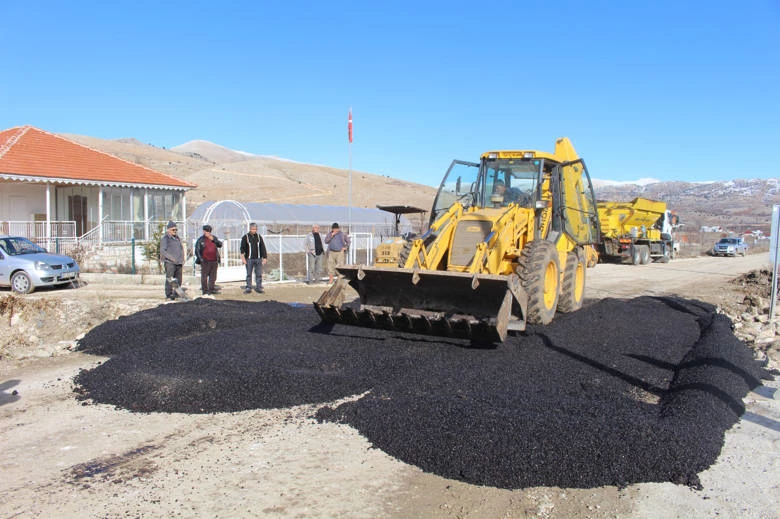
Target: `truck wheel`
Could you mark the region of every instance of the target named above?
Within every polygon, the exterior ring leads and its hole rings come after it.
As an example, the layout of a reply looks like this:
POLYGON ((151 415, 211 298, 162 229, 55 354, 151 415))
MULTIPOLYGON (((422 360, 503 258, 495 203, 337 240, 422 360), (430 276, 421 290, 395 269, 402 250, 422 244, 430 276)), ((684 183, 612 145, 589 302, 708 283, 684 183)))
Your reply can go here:
POLYGON ((658 260, 662 263, 667 263, 671 260, 671 256, 672 252, 670 252, 670 248, 666 246, 664 248, 663 256, 658 260))
POLYGON ((558 301, 560 274, 559 256, 555 245, 550 242, 542 240, 534 240, 523 249, 518 264, 517 271, 521 285, 525 290, 528 296, 528 301, 526 322, 530 324, 549 324, 554 317, 558 301))
POLYGON ((586 279, 586 265, 581 254, 577 251, 573 251, 568 253, 565 267, 561 294, 557 307, 558 311, 566 313, 578 310, 582 307, 584 298, 586 279))
POLYGON ((640 251, 641 260, 641 264, 645 265, 650 263, 651 259, 650 251, 650 247, 647 245, 643 245, 639 247, 640 251))
POLYGON ((14 292, 21 294, 28 294, 33 292, 34 286, 30 277, 26 272, 22 271, 17 271, 11 278, 11 287, 14 292))
POLYGON ((636 245, 634 245, 631 250, 631 264, 636 265, 640 265, 641 263, 641 254, 640 247, 636 245))

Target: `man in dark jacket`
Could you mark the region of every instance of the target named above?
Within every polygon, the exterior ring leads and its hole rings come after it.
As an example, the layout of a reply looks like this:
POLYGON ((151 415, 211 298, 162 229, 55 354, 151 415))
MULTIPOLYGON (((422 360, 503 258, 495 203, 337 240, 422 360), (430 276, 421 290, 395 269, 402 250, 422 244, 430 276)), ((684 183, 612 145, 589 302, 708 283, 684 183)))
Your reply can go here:
POLYGON ((217 237, 212 234, 212 227, 207 224, 203 226, 203 235, 199 237, 195 244, 194 250, 196 258, 195 262, 201 266, 201 281, 202 293, 206 295, 218 293, 215 284, 220 257, 219 249, 222 247, 222 243, 217 237))
POLYGON ((160 244, 160 258, 163 263, 165 274, 165 295, 170 300, 174 300, 181 291, 184 257, 184 251, 183 246, 177 234, 177 227, 175 222, 169 221, 167 225, 166 234, 162 236, 160 244), (176 283, 175 287, 172 282, 176 283))
POLYGON ((247 275, 246 280, 245 294, 251 293, 252 289, 252 272, 254 272, 256 285, 255 291, 262 294, 264 291, 262 284, 262 266, 267 263, 267 253, 263 238, 257 232, 257 223, 251 223, 249 230, 241 239, 240 252, 243 264, 246 266, 247 275))

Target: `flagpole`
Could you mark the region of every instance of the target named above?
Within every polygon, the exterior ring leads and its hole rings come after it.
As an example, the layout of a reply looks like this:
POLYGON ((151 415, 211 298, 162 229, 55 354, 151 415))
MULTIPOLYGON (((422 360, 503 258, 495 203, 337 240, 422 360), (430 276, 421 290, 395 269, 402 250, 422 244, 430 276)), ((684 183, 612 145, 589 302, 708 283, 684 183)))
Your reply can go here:
POLYGON ((349 108, 348 123, 348 138, 349 142, 348 159, 348 234, 351 234, 351 225, 352 221, 351 217, 352 203, 352 120, 351 107, 349 108))

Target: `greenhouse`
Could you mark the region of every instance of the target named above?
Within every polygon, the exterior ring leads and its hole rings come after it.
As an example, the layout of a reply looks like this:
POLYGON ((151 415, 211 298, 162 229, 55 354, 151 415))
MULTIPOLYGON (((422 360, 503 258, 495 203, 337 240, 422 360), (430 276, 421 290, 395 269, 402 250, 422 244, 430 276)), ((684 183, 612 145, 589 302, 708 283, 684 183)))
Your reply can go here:
POLYGON ((248 230, 250 222, 258 223, 258 233, 262 235, 268 254, 268 264, 264 269, 264 279, 271 281, 290 281, 304 278, 309 259, 305 253, 304 241, 313 224, 319 224, 322 236, 329 232, 333 223, 338 223, 343 231, 349 234, 352 244, 347 253, 347 264, 373 264, 373 251, 380 242, 393 236, 409 233, 420 233, 426 223, 424 211, 415 213, 408 206, 394 206, 393 210, 406 210, 406 215, 376 208, 352 208, 336 206, 313 206, 286 204, 244 203, 232 200, 224 200, 216 202, 206 202, 194 210, 187 220, 187 238, 190 248, 202 233, 202 226, 208 224, 212 226, 214 234, 223 241, 219 279, 223 281, 241 281, 246 274, 239 252, 241 238, 248 230))
MULTIPOLYGON (((332 223, 337 222, 343 230, 353 233, 369 233, 380 239, 393 235, 397 217, 392 213, 375 208, 311 205, 275 204, 250 202, 244 203, 232 200, 206 202, 197 207, 187 219, 187 237, 195 237, 200 236, 202 225, 209 223, 220 237, 240 237, 247 231, 250 222, 257 222, 260 235, 272 234, 305 235, 310 231, 313 224, 319 224, 322 231, 329 229, 332 223)), ((422 223, 416 215, 400 215, 398 233, 419 232, 422 223)))

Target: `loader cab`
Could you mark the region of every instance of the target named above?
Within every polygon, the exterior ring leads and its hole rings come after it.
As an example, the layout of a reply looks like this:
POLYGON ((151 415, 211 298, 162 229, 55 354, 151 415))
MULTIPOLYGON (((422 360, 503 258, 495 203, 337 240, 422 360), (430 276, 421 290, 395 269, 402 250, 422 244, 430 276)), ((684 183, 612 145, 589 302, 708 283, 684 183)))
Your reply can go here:
POLYGON ((485 193, 488 193, 485 206, 492 207, 505 207, 513 203, 525 208, 533 208, 538 197, 538 189, 542 173, 543 161, 538 159, 529 160, 525 159, 511 159, 493 160, 489 159, 483 162, 484 168, 484 176, 486 180, 485 193))
POLYGON ((454 203, 460 202, 466 210, 470 207, 507 207, 511 202, 524 207, 534 208, 534 203, 539 199, 539 185, 545 168, 543 159, 530 159, 521 157, 503 158, 493 157, 487 152, 479 163, 456 160, 452 162, 440 185, 432 210, 430 220, 430 225, 450 209, 454 203))

